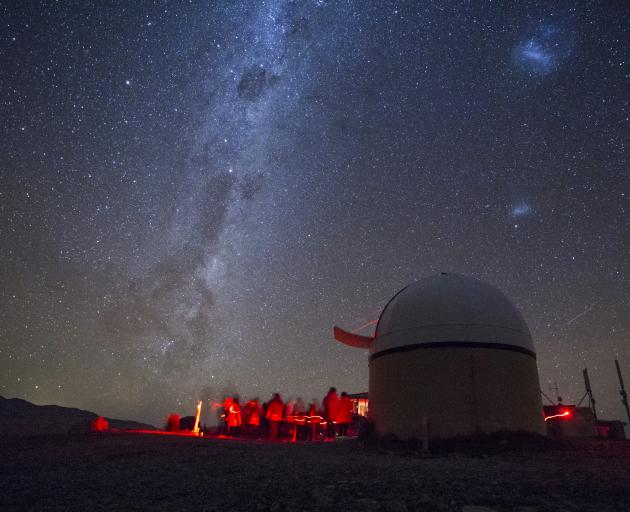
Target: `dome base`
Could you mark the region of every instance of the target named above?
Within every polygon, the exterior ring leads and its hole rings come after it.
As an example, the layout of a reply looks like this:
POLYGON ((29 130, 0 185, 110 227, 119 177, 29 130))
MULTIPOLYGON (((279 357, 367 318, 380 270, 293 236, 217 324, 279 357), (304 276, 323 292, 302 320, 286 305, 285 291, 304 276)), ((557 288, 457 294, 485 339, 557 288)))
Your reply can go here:
POLYGON ((463 347, 433 348, 385 354, 370 361, 369 379, 370 418, 380 434, 393 434, 402 439, 423 438, 424 424, 428 424, 428 437, 442 439, 503 431, 525 431, 544 435, 545 431, 536 360, 528 354, 516 351, 482 347, 463 347))

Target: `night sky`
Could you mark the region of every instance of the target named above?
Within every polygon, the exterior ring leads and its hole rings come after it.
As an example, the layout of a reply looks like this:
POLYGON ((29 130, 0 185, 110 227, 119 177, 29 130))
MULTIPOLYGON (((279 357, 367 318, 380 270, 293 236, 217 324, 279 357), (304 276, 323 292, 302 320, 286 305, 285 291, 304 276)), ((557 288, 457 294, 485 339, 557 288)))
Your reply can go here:
POLYGON ((267 400, 271 392, 320 400, 330 385, 349 392, 367 391, 367 353, 332 341, 333 323, 367 336, 388 298, 411 281, 442 271, 473 275, 502 289, 523 313, 534 335, 543 392, 556 383, 565 402, 574 403, 583 395, 581 368, 588 366, 601 417, 624 420, 613 359, 619 358, 630 387, 630 56, 630 12, 626 2, 445 2, 259 1, 208 2, 4 2, 0 7, 0 395, 82 408, 105 415, 160 423, 171 410, 192 415, 197 398, 218 399, 225 390, 267 400))

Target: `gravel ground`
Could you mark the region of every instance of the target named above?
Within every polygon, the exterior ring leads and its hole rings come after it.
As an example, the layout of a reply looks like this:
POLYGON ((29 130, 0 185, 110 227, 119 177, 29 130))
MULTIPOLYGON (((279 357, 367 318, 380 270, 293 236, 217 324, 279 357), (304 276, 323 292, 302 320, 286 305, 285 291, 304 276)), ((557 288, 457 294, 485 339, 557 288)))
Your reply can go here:
POLYGON ((451 511, 474 512, 506 511, 523 512, 546 511, 630 511, 630 442, 581 441, 559 449, 527 454, 511 453, 482 457, 469 457, 452 453, 448 456, 428 457, 412 451, 369 448, 355 440, 307 444, 279 444, 157 435, 106 434, 96 435, 44 437, 5 442, 0 447, 0 510, 93 511, 103 510, 202 511, 264 510, 283 511, 317 510, 370 511, 451 511))

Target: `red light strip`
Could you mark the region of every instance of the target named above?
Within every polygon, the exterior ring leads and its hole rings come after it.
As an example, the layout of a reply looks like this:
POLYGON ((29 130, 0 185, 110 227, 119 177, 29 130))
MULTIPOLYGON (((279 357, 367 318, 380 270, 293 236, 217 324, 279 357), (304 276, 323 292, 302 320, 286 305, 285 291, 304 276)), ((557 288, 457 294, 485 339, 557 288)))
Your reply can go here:
POLYGON ((570 416, 570 411, 564 411, 563 413, 554 415, 548 416, 544 418, 544 421, 547 421, 554 418, 557 418, 570 416))

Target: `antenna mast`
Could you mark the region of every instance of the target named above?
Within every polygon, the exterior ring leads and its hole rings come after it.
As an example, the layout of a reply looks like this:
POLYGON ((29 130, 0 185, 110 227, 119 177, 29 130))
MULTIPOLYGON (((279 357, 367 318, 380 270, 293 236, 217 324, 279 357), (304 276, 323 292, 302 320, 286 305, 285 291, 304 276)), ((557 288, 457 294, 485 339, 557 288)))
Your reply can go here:
POLYGON ((561 396, 559 394, 559 389, 557 383, 558 382, 554 382, 554 386, 553 389, 551 386, 551 382, 549 385, 551 390, 552 389, 555 391, 556 399, 557 397, 557 402, 555 402, 559 405, 562 404, 563 401, 561 396))
POLYGON ((596 402, 593 396, 592 390, 590 384, 590 380, 588 374, 587 368, 583 368, 583 376, 586 390, 585 394, 579 402, 578 405, 579 406, 587 395, 589 398, 589 407, 592 411, 595 421, 597 421, 596 402))
POLYGON ((615 359, 615 363, 618 376, 621 388, 619 392, 622 398, 622 404, 624 405, 627 415, 630 424, 630 409, 628 403, 627 394, 625 388, 624 383, 621 372, 619 363, 617 359, 615 359))

